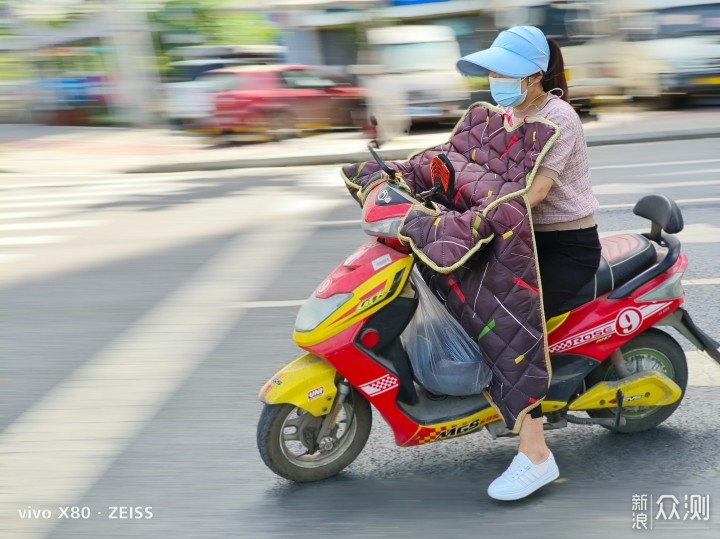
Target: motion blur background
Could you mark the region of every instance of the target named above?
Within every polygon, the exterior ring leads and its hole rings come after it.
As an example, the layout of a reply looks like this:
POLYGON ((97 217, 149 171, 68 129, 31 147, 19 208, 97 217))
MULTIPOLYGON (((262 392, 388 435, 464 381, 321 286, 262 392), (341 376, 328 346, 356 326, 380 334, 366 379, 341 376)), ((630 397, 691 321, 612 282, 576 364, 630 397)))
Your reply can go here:
POLYGON ((654 108, 676 108, 701 100, 712 104, 720 92, 720 2, 709 0, 623 0, 552 2, 537 0, 277 0, 262 3, 251 0, 43 0, 11 1, 0 1, 0 121, 4 123, 146 127, 171 126, 206 135, 262 135, 280 139, 305 131, 364 128, 368 111, 382 114, 391 133, 406 131, 412 122, 455 121, 471 101, 489 98, 486 79, 463 79, 454 69, 458 57, 490 45, 498 30, 517 24, 534 24, 563 45, 572 101, 582 113, 603 105, 631 103, 654 108))
POLYGON ((16 539, 415 538, 436 537, 633 537, 633 495, 711 496, 712 520, 676 522, 652 530, 652 538, 720 538, 720 366, 684 341, 690 372, 687 394, 675 414, 657 429, 627 437, 580 424, 547 434, 563 475, 556 483, 517 505, 497 505, 485 495, 486 486, 507 466, 517 450, 517 439, 492 439, 484 433, 412 449, 396 448, 392 433, 377 414, 368 447, 343 475, 321 483, 300 486, 278 478, 262 464, 255 441, 261 386, 300 351, 291 338, 297 310, 330 271, 368 239, 359 226, 359 210, 338 173, 339 164, 369 160, 367 137, 384 139, 380 151, 388 162, 443 142, 465 107, 474 100, 490 100, 486 79, 463 79, 454 67, 458 57, 490 45, 499 30, 518 24, 536 24, 563 46, 572 101, 582 115, 602 235, 649 231, 650 223, 631 212, 639 197, 652 193, 666 194, 681 206, 686 227, 678 236, 690 262, 684 279, 686 307, 701 328, 720 339, 720 107, 720 0, 565 2, 505 0, 0 0, 0 538, 16 539), (153 519, 114 520, 108 517, 111 506, 153 507, 153 519), (58 506, 92 509, 88 519, 59 519, 58 506), (22 517, 29 509, 54 511, 50 519, 22 517), (378 116, 377 132, 366 119, 378 116))

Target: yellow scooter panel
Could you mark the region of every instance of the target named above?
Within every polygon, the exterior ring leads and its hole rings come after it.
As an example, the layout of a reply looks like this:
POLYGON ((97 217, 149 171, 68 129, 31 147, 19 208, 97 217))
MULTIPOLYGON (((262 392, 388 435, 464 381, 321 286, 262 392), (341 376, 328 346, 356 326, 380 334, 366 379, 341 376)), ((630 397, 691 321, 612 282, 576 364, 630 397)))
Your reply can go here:
POLYGON ((329 412, 337 392, 337 388, 335 384, 336 369, 321 358, 310 354, 306 354, 286 366, 273 376, 262 388, 259 395, 259 399, 267 404, 291 404, 303 409, 315 416, 321 416, 329 412))
POLYGON ((624 396, 623 401, 623 407, 646 406, 663 406, 672 404, 678 401, 682 395, 682 390, 672 379, 657 371, 642 371, 617 381, 600 382, 596 384, 575 400, 570 403, 569 410, 580 410, 613 408, 617 406, 616 397, 618 388, 622 390, 624 396))
POLYGON ((564 313, 549 319, 546 324, 547 330, 548 335, 552 333, 556 330, 567 320, 571 313, 569 312, 564 313))
MULTIPOLYGON (((385 268, 378 271, 365 281, 360 283, 347 301, 338 307, 313 329, 307 332, 295 330, 293 337, 297 345, 306 348, 316 345, 329 339, 360 321, 369 317, 394 300, 401 294, 410 275, 414 262, 412 257, 404 256, 385 268)), ((309 303, 313 301, 326 301, 311 297, 304 309, 310 308, 309 303)))

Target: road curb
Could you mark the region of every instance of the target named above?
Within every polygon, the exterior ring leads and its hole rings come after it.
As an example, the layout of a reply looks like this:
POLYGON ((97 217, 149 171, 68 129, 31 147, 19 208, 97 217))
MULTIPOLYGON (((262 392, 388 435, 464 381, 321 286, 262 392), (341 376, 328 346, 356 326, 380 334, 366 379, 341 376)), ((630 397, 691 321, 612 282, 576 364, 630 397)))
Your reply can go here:
MULTIPOLYGON (((122 171, 129 174, 186 172, 195 171, 212 171, 234 169, 257 168, 266 168, 338 164, 365 161, 372 159, 369 152, 366 150, 336 154, 257 158, 247 158, 210 162, 182 163, 162 165, 155 165, 122 171)), ((390 161, 407 159, 409 155, 425 148, 409 148, 380 150, 379 153, 384 160, 390 161)))
MULTIPOLYGON (((371 158, 368 151, 364 150, 337 154, 313 155, 304 155, 281 157, 230 159, 221 161, 216 161, 154 165, 127 170, 121 172, 129 174, 186 172, 255 168, 266 168, 338 164, 366 161, 371 158)), ((672 133, 659 133, 599 135, 586 134, 586 142, 589 147, 634 143, 644 143, 688 140, 720 137, 720 129, 714 128, 707 129, 676 131, 672 133)), ((383 149, 379 152, 382 158, 389 161, 406 159, 411 155, 428 147, 407 147, 394 149, 383 149)))

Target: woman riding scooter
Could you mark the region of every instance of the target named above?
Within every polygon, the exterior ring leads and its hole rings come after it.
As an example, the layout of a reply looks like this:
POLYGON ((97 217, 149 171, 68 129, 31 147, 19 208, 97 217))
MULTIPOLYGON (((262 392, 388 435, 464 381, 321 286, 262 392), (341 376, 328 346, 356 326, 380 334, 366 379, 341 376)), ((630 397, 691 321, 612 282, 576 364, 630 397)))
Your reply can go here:
MULTIPOLYGON (((544 309, 546 320, 567 310, 562 305, 575 296, 595 275, 600 263, 601 249, 594 213, 600 205, 592 192, 587 147, 580 119, 569 103, 562 53, 558 44, 544 35, 537 27, 519 26, 500 33, 490 48, 463 57, 458 63, 458 69, 466 76, 489 76, 490 89, 493 99, 501 106, 506 108, 509 122, 518 122, 527 117, 542 116, 559 126, 560 137, 544 158, 528 193, 530 203, 541 278, 544 309)), ((558 477, 559 471, 553 455, 545 441, 541 408, 536 406, 521 425, 519 450, 508 469, 489 486, 488 495, 502 501, 522 498, 558 477)))

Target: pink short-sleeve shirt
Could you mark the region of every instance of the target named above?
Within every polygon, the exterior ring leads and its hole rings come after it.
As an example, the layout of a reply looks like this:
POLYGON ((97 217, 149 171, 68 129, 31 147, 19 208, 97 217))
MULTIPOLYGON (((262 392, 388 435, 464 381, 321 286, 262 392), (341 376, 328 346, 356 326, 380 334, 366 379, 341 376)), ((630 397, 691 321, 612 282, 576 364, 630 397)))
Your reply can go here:
MULTIPOLYGON (((533 209, 533 223, 538 224, 552 224, 570 222, 590 216, 599 208, 599 204, 592 191, 587 145, 581 121, 572 106, 555 95, 551 95, 539 110, 533 109, 525 113, 525 117, 542 116, 559 126, 560 136, 545 156, 538 172, 554 179, 554 183, 546 198, 533 209)), ((513 122, 522 121, 523 117, 513 116, 513 122)))

